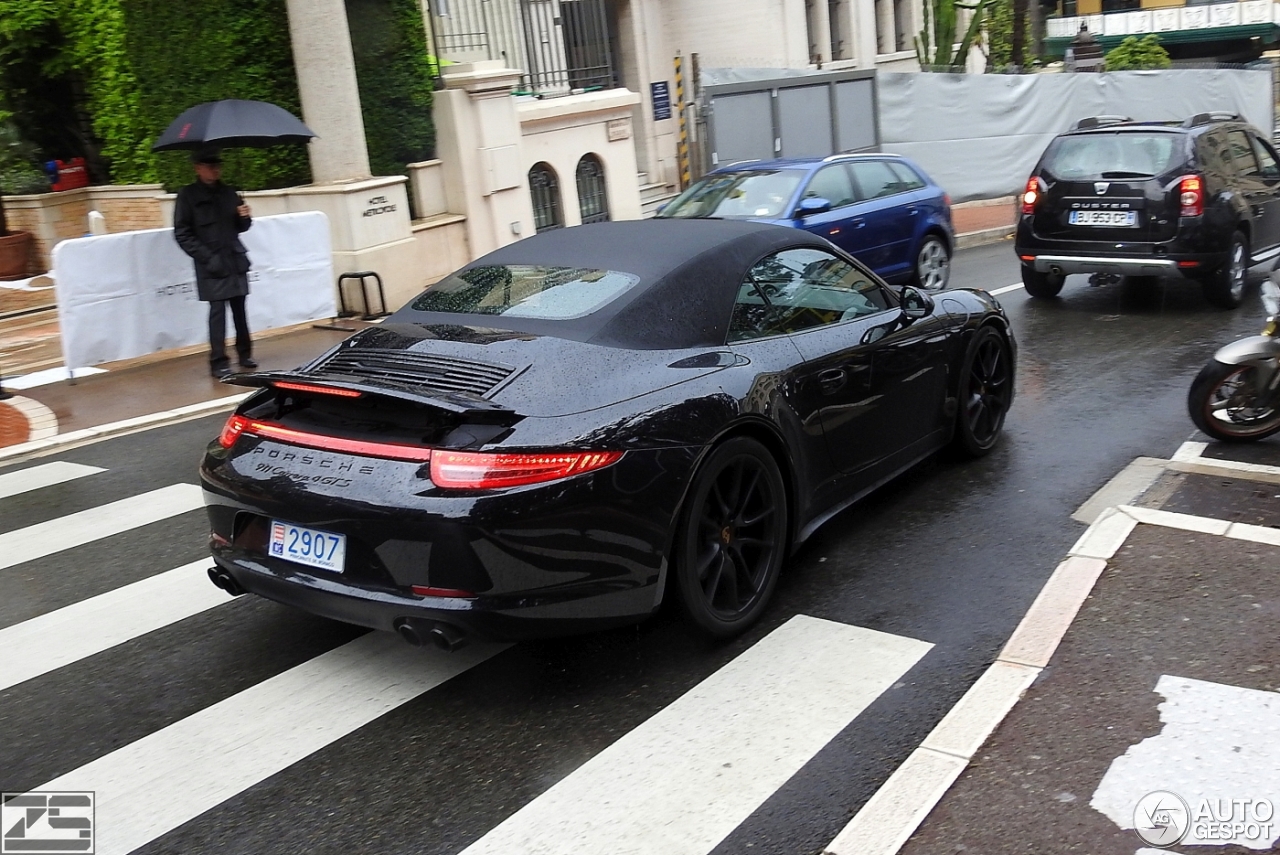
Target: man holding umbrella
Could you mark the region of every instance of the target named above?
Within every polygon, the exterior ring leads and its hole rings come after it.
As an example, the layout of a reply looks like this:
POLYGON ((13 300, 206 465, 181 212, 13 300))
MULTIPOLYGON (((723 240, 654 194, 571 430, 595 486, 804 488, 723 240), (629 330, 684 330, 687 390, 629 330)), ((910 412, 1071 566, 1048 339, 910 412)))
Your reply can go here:
POLYGON ((238 236, 251 227, 250 209, 233 189, 221 182, 221 158, 216 148, 202 148, 191 154, 197 180, 178 191, 174 213, 174 235, 178 244, 195 262, 198 299, 209 303, 210 370, 213 377, 221 379, 232 374, 225 348, 226 310, 230 308, 236 333, 236 350, 241 369, 254 369, 258 365, 252 358, 252 345, 245 310, 245 298, 249 292, 248 273, 250 264, 247 253, 238 236))
POLYGON ((221 160, 218 147, 257 147, 307 142, 316 136, 297 118, 277 105, 261 101, 230 99, 195 105, 174 119, 152 147, 153 151, 190 150, 198 180, 178 191, 174 215, 174 237, 183 250, 195 260, 198 298, 209 303, 210 370, 218 380, 232 374, 225 349, 225 312, 230 307, 236 331, 236 348, 240 368, 251 369, 258 367, 251 355, 251 342, 245 311, 245 298, 248 293, 249 259, 238 235, 251 227, 250 209, 233 189, 221 183, 221 160))

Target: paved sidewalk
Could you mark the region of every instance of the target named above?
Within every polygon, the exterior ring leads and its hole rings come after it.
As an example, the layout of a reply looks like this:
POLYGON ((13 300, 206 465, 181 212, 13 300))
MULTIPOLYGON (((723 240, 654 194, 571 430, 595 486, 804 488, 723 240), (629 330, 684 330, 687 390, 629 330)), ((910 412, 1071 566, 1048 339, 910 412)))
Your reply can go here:
POLYGON ((1172 461, 1139 459, 1099 494, 1122 506, 1105 508, 1049 583, 997 661, 827 850, 834 855, 936 855, 940 853, 1089 853, 1093 855, 1156 855, 1163 851, 1188 854, 1210 844, 1221 854, 1273 850, 1280 833, 1280 684, 1280 438, 1242 446, 1187 442, 1172 461))

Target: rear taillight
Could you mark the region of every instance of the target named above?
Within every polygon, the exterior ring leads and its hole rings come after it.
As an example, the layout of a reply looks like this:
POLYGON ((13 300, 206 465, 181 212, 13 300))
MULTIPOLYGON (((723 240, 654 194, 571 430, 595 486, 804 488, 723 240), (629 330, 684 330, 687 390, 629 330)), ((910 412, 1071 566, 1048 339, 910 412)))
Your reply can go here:
POLYGON ((361 456, 425 463, 432 458, 432 450, 422 446, 394 443, 350 439, 294 429, 274 422, 256 420, 235 414, 227 423, 218 441, 225 448, 230 448, 241 434, 257 436, 282 442, 286 444, 361 456))
POLYGON ((1036 205, 1043 193, 1045 188, 1043 181, 1038 177, 1033 177, 1028 180, 1021 198, 1021 214, 1034 214, 1036 205))
POLYGON ((226 423, 219 437, 219 444, 224 448, 230 449, 251 421, 243 415, 233 414, 226 423))
POLYGON ((1180 217, 1197 217, 1203 215, 1204 205, 1204 193, 1202 177, 1192 175, 1182 176, 1179 182, 1180 217))
POLYGON ((608 451, 526 453, 484 453, 437 450, 432 457, 430 475, 432 482, 438 487, 452 489, 488 489, 519 486, 550 481, 599 469, 611 465, 622 457, 622 452, 608 451))

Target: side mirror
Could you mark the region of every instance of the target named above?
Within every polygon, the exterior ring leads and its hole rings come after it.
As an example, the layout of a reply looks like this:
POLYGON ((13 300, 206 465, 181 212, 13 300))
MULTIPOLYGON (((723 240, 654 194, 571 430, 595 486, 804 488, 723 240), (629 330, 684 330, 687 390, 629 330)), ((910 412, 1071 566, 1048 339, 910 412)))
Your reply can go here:
POLYGON ((808 197, 801 200, 796 210, 796 217, 803 217, 823 213, 830 210, 832 206, 830 200, 822 197, 808 197))
POLYGON ((930 315, 934 308, 934 301, 931 297, 912 286, 904 286, 900 293, 900 304, 903 318, 910 322, 914 322, 930 315))

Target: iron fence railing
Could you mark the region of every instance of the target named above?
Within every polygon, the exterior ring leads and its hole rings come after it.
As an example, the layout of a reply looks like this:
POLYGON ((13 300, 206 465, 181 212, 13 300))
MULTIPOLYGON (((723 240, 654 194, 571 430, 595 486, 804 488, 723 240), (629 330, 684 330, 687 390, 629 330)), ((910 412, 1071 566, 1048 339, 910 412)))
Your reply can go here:
POLYGON ((433 49, 444 63, 498 60, 523 71, 522 91, 542 97, 618 86, 613 45, 615 30, 606 0, 428 0, 433 49))

